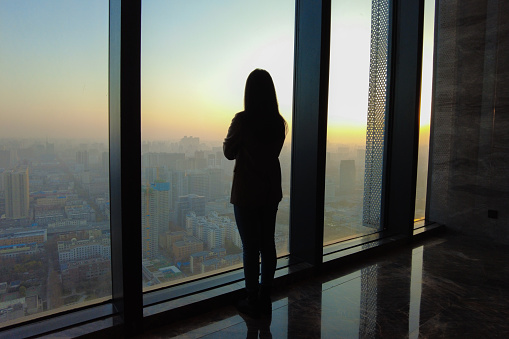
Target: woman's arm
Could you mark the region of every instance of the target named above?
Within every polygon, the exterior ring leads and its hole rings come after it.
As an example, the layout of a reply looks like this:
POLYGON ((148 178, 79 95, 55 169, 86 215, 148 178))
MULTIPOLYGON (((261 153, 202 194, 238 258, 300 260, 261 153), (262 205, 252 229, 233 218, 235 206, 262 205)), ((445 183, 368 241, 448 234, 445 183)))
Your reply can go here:
POLYGON ((223 143, 223 152, 225 156, 228 160, 232 160, 236 159, 239 147, 241 134, 240 131, 240 122, 239 113, 237 113, 234 118, 233 118, 226 137, 223 143))

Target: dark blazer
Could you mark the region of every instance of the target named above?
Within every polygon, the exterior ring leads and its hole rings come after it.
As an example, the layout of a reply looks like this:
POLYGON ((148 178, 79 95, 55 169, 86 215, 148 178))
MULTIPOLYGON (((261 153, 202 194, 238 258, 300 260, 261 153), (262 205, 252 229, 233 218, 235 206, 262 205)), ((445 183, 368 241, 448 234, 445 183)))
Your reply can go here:
POLYGON ((282 126, 277 126, 275 135, 269 139, 264 134, 263 126, 254 129, 248 114, 244 111, 236 114, 232 121, 223 144, 223 151, 226 158, 230 160, 236 160, 235 164, 230 203, 240 206, 260 206, 278 204, 282 199, 281 176, 281 170, 278 158, 285 140, 285 126, 283 120, 279 121, 282 126))

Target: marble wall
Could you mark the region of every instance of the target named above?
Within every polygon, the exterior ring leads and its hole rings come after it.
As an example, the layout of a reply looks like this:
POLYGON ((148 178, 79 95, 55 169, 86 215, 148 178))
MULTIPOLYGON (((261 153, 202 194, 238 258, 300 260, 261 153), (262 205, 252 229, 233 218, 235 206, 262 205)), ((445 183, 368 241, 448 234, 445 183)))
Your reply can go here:
POLYGON ((438 8, 433 103, 430 143, 430 173, 428 193, 428 219, 444 224, 449 228, 473 235, 488 237, 500 242, 509 243, 509 65, 509 0, 438 0, 438 8))

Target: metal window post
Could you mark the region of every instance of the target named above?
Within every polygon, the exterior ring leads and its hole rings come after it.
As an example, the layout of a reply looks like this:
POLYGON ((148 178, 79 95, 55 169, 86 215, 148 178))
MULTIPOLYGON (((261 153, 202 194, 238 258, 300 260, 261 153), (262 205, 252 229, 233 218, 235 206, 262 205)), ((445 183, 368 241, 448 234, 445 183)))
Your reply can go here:
POLYGON ((423 22, 424 12, 424 0, 406 0, 393 2, 394 11, 393 15, 391 45, 389 57, 389 87, 386 122, 385 182, 383 196, 383 216, 384 228, 391 233, 403 234, 409 237, 413 235, 417 171, 419 126, 422 56, 423 22))
POLYGON ((322 261, 323 244, 324 196, 328 94, 330 48, 330 26, 331 0, 314 1, 310 0, 296 0, 296 21, 293 120, 290 227, 290 251, 291 255, 319 267, 322 261))
POLYGON ((141 23, 141 0, 135 1, 110 0, 109 45, 109 128, 110 162, 111 238, 112 285, 113 302, 123 319, 126 336, 142 332, 143 310, 142 298, 141 209, 141 101, 140 97, 141 23))

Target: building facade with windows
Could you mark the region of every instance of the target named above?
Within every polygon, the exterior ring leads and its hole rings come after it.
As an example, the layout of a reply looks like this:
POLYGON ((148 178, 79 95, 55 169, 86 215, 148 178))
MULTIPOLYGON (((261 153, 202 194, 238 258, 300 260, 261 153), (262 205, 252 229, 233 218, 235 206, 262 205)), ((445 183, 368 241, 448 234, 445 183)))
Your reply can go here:
POLYGON ((5 213, 7 218, 12 219, 21 219, 30 217, 29 212, 30 203, 29 198, 29 174, 28 167, 18 167, 15 169, 8 170, 3 173, 3 184, 5 199, 5 213))

